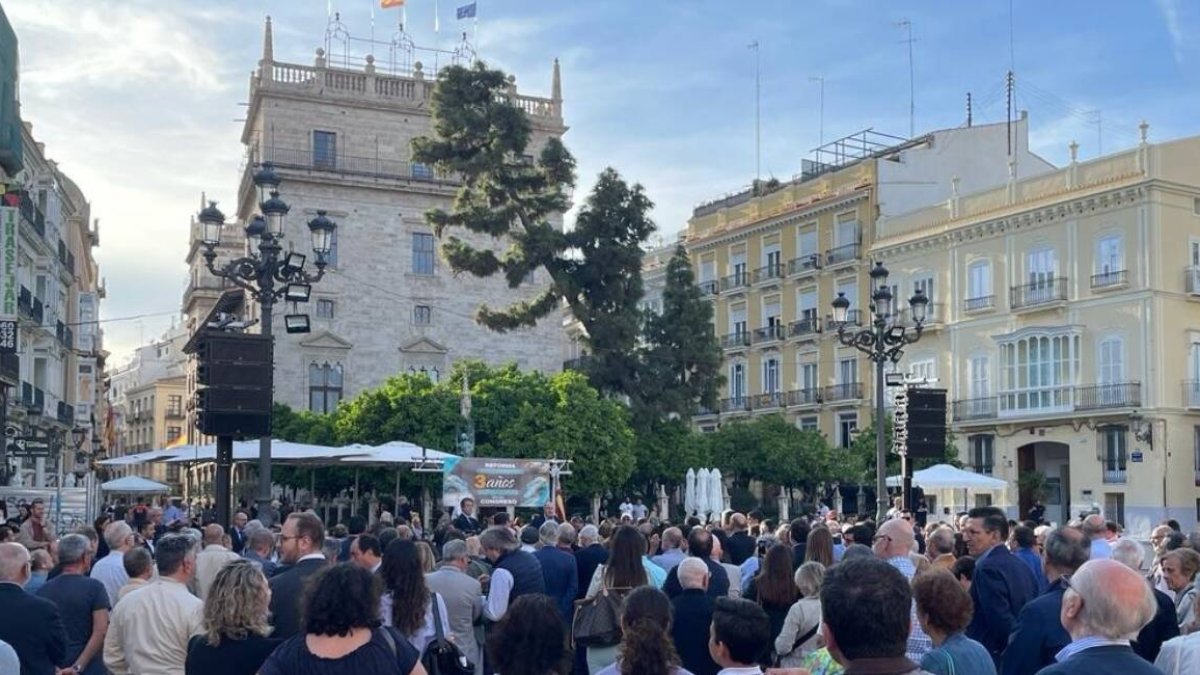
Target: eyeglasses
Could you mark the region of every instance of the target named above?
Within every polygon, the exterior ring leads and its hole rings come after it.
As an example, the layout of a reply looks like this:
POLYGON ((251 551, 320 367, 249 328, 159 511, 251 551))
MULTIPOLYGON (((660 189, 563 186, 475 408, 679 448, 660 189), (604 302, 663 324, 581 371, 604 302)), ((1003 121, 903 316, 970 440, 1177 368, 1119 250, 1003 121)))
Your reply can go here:
POLYGON ((882 540, 886 540, 889 544, 892 540, 891 536, 885 535, 876 535, 871 542, 876 543, 882 540))
POLYGON ((280 541, 297 540, 301 538, 301 535, 279 535, 280 541))

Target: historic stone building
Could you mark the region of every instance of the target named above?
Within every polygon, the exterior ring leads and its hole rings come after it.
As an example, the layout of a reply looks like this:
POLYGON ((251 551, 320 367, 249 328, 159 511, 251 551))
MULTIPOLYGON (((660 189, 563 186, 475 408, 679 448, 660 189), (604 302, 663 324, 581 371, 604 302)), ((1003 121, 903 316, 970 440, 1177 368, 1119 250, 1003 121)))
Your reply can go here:
MULTIPOLYGON (((480 306, 502 307, 545 291, 548 280, 543 269, 515 290, 500 278, 482 279, 453 275, 439 256, 440 246, 423 215, 433 207, 450 208, 459 182, 411 160, 411 139, 432 133, 429 105, 436 78, 435 69, 414 58, 423 52, 397 43, 366 43, 380 55, 357 60, 328 36, 310 65, 275 60, 270 19, 266 21, 262 59, 250 80, 249 102, 242 138, 247 157, 239 181, 233 222, 228 223, 220 261, 239 254, 245 246, 242 228, 259 208, 251 175, 262 162, 271 162, 282 179, 281 198, 290 205, 284 245, 312 258, 307 222, 323 210, 338 226, 325 278, 313 287, 311 301, 294 309, 281 303, 275 309, 275 399, 296 409, 330 412, 337 404, 402 372, 424 372, 435 378, 446 375, 456 360, 480 359, 493 363, 516 362, 522 368, 552 372, 561 369, 564 340, 560 317, 548 317, 533 328, 497 334, 475 323, 474 314, 480 306), (311 316, 311 334, 285 334, 282 315, 294 311, 311 316)), ((555 62, 549 99, 518 94, 514 80, 510 96, 528 114, 534 129, 531 155, 548 139, 565 133, 558 66, 555 62)), ((194 224, 189 259, 193 278, 183 304, 191 325, 204 318, 223 286, 206 271, 194 224)), ((455 232, 476 245, 507 248, 507 244, 455 232)), ((447 60, 449 52, 429 52, 429 61, 447 60)), ((455 62, 469 61, 469 50, 454 52, 455 62)), ((255 318, 259 308, 251 301, 248 313, 255 318)))

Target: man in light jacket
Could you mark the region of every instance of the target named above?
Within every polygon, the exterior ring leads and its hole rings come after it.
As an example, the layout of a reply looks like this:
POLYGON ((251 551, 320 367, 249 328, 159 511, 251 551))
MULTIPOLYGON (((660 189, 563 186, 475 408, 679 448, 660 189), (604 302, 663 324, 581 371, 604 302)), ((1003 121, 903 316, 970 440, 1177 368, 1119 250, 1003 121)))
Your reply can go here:
POLYGON ((427 586, 444 599, 448 615, 447 619, 455 642, 462 652, 475 666, 477 675, 482 673, 482 659, 474 625, 481 615, 482 607, 482 591, 480 582, 465 573, 469 560, 465 540, 451 540, 444 545, 442 560, 437 570, 426 575, 427 586))

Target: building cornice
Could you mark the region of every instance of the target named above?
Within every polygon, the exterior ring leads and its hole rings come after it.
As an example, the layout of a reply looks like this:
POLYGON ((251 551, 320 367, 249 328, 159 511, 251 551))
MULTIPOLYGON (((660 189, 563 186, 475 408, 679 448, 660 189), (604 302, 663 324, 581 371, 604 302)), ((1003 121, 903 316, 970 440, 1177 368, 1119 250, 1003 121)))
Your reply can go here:
POLYGON ((855 192, 835 200, 812 205, 766 218, 758 223, 731 232, 727 231, 715 236, 685 243, 686 248, 691 252, 708 250, 759 234, 764 234, 772 230, 814 218, 825 212, 841 209, 868 198, 870 194, 870 185, 863 188, 856 188, 855 192))

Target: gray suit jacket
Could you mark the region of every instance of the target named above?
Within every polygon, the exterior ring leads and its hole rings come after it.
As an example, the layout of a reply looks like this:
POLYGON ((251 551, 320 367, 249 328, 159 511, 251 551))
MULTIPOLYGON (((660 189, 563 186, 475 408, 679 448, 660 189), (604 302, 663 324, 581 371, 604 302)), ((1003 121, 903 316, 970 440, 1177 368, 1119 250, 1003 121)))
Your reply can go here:
POLYGON ((456 645, 462 650, 463 654, 475 664, 480 664, 480 649, 475 635, 474 623, 481 615, 483 600, 481 586, 479 582, 451 565, 444 564, 435 571, 426 575, 427 585, 433 591, 441 595, 445 603, 448 615, 447 619, 456 645))

